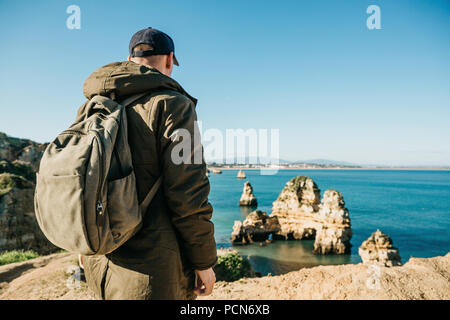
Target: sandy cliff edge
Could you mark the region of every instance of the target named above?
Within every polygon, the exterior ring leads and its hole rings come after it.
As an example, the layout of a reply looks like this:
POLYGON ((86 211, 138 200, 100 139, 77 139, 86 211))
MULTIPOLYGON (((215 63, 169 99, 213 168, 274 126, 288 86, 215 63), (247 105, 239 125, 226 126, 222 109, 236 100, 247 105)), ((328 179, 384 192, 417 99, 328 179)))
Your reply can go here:
MULTIPOLYGON (((233 282, 218 282, 212 295, 207 297, 201 297, 197 299, 224 299, 228 300, 245 299, 395 299, 450 299, 450 252, 443 256, 428 258, 412 258, 402 266, 394 267, 373 267, 362 264, 334 265, 313 267, 291 272, 283 275, 257 278, 246 278, 233 282)), ((39 258, 15 264, 0 266, 0 300, 11 299, 96 299, 83 283, 79 289, 71 289, 66 286, 68 275, 65 270, 76 262, 76 255, 64 253, 39 258)))

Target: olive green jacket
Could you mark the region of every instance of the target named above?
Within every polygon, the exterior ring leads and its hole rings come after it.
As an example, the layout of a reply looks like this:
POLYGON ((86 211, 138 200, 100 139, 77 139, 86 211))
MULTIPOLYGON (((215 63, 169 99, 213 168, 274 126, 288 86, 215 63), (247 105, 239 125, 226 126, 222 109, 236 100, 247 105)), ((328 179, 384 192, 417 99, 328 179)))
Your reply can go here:
POLYGON ((201 164, 194 164, 194 147, 192 147, 191 164, 173 164, 171 157, 172 150, 181 141, 171 139, 176 129, 187 129, 191 135, 191 146, 194 146, 194 129, 197 118, 195 109, 197 100, 187 94, 177 82, 154 69, 131 62, 117 62, 102 67, 89 76, 84 85, 84 94, 88 100, 97 95, 109 96, 118 102, 134 94, 149 92, 146 96, 139 99, 127 108, 129 140, 137 183, 138 198, 141 202, 159 176, 163 177, 162 185, 155 196, 144 217, 142 229, 122 246, 107 256, 93 257, 84 257, 85 272, 88 285, 105 299, 182 299, 192 297, 191 292, 194 285, 193 269, 207 269, 215 264, 217 259, 213 224, 211 220, 213 210, 208 198, 210 187, 204 159, 201 164))

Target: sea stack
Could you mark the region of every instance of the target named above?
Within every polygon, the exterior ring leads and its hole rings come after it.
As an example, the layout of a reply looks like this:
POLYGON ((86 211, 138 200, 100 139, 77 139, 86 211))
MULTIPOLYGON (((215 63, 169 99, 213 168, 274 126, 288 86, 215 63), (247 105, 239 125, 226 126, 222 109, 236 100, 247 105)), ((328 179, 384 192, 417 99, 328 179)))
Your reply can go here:
POLYGON ((244 223, 237 221, 233 229, 232 238, 236 241, 240 240, 244 243, 266 238, 271 234, 274 240, 305 239, 315 239, 313 254, 345 254, 350 252, 351 245, 350 241, 352 234, 349 213, 345 206, 342 194, 332 189, 325 191, 322 201, 320 201, 320 190, 311 178, 304 176, 298 176, 288 181, 276 200, 273 204, 272 213, 267 217, 259 211, 251 212, 244 223))
POLYGON ((393 242, 391 238, 387 235, 379 230, 377 230, 365 241, 362 244, 359 248, 359 254, 364 264, 373 264, 390 267, 393 266, 401 266, 401 259, 398 248, 393 247, 393 242))
POLYGON ((213 171, 212 172, 215 174, 222 174, 222 171, 219 169, 215 168, 211 170, 213 171))
POLYGON ((277 217, 269 217, 266 213, 259 210, 255 210, 249 214, 243 222, 239 221, 235 221, 231 238, 231 243, 240 243, 244 244, 248 243, 252 243, 255 241, 264 241, 268 239, 270 235, 275 233, 279 231, 280 227, 277 217))
POLYGON ((240 199, 239 205, 242 206, 249 206, 253 207, 257 206, 257 200, 253 193, 253 189, 250 183, 249 181, 245 182, 242 195, 240 199))
POLYGON ((334 189, 326 190, 319 207, 318 220, 320 223, 316 233, 313 253, 319 254, 328 254, 332 253, 339 254, 349 253, 351 246, 350 241, 352 234, 350 219, 348 211, 345 207, 345 203, 342 194, 334 189))
POLYGON ((241 170, 240 169, 237 175, 237 178, 240 179, 245 179, 246 177, 245 173, 241 170))
POLYGON ((273 204, 271 216, 277 216, 281 227, 275 238, 288 239, 313 239, 319 226, 317 219, 317 213, 320 203, 320 190, 311 178, 304 176, 297 176, 286 183, 284 188, 279 195, 277 199, 273 204))

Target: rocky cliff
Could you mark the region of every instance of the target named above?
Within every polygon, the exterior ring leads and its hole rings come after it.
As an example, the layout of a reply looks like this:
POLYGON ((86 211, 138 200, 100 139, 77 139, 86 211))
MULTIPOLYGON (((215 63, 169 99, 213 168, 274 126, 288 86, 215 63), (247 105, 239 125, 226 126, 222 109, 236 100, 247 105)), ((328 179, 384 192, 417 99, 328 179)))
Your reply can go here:
MULTIPOLYGON (((294 299, 298 300, 309 299, 346 299, 350 300, 373 299, 439 299, 446 300, 450 299, 450 253, 444 256, 429 258, 412 258, 402 266, 392 268, 381 266, 376 271, 368 264, 319 266, 312 268, 304 268, 300 270, 277 276, 243 278, 233 282, 218 281, 211 296, 196 298, 200 300, 215 299, 228 300, 261 299, 294 299)), ((63 253, 38 258, 23 262, 0 266, 0 300, 17 299, 23 300, 64 299, 72 299, 79 300, 96 298, 92 292, 88 290, 84 282, 80 282, 80 288, 73 288, 66 286, 70 276, 67 272, 75 266, 78 260, 75 254, 63 253)))
POLYGON ((40 159, 46 146, 45 144, 39 144, 29 140, 10 137, 3 133, 0 133, 0 251, 18 249, 33 250, 41 254, 45 254, 58 250, 45 238, 38 225, 34 213, 34 204, 35 172, 38 168, 40 159))
POLYGON ((5 160, 9 162, 13 162, 17 160, 27 163, 32 167, 34 171, 38 170, 40 160, 45 149, 48 144, 40 144, 27 139, 21 139, 8 136, 4 133, 0 132, 0 160, 5 160))
POLYGON ((211 296, 197 298, 202 300, 213 299, 229 300, 227 299, 240 300, 276 299, 285 300, 290 299, 301 300, 308 299, 321 300, 325 299, 334 300, 362 300, 389 299, 426 300, 437 299, 446 300, 450 299, 450 252, 443 256, 428 258, 411 258, 402 266, 392 268, 381 266, 376 271, 369 265, 361 263, 357 264, 321 266, 310 268, 304 268, 300 270, 277 276, 269 276, 258 278, 246 278, 233 282, 218 282, 211 296))

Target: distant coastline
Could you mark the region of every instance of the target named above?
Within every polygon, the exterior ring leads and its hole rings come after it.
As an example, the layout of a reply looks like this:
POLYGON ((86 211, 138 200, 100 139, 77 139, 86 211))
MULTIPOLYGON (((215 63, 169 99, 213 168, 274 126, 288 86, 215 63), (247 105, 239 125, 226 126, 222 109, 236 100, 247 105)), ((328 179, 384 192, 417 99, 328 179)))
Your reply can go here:
POLYGON ((248 167, 244 165, 233 165, 217 166, 207 165, 209 170, 215 169, 226 170, 276 170, 374 170, 374 171, 378 170, 409 171, 407 170, 418 171, 450 171, 450 168, 434 167, 341 167, 292 167, 288 167, 282 166, 278 167, 256 166, 248 167))

